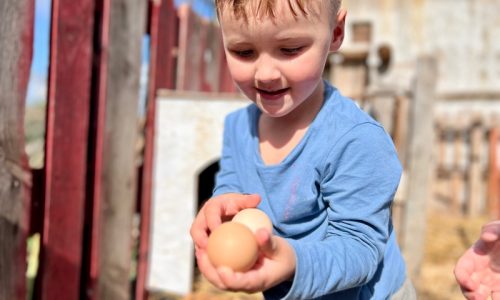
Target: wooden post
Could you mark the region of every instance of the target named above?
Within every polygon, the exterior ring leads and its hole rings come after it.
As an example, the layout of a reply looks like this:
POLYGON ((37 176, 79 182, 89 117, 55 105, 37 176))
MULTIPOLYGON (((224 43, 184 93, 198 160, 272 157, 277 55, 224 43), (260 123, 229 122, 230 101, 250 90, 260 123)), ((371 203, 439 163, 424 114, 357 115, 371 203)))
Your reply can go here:
POLYGON ((100 243, 100 273, 98 285, 99 299, 130 299, 130 264, 132 256, 132 239, 133 215, 136 207, 137 173, 138 158, 136 146, 138 141, 139 126, 138 115, 139 92, 141 61, 141 47, 146 21, 146 2, 133 0, 111 1, 110 10, 109 41, 107 72, 107 80, 105 117, 106 121, 103 149, 103 164, 100 176, 102 187, 102 214, 100 243))
POLYGON ((490 217, 493 219, 500 219, 500 182, 498 148, 498 142, 500 135, 500 131, 498 127, 491 127, 489 135, 489 167, 488 190, 488 205, 490 217))
POLYGON ((469 194, 468 201, 468 216, 480 216, 483 212, 483 201, 482 174, 480 157, 482 153, 483 139, 484 133, 482 124, 480 119, 476 119, 472 124, 470 131, 470 155, 468 173, 468 190, 469 194))
POLYGON ((80 298, 80 289, 84 212, 86 192, 87 156, 89 121, 91 97, 91 87, 94 11, 94 1, 90 0, 73 1, 67 0, 52 0, 50 58, 45 155, 45 188, 44 229, 42 235, 42 242, 39 273, 37 279, 41 299, 62 299, 71 300, 80 298))
POLYGON ((410 277, 414 278, 418 277, 423 256, 425 239, 427 203, 432 191, 430 189, 433 166, 432 157, 433 149, 432 145, 434 140, 433 119, 433 104, 435 100, 435 89, 437 78, 436 62, 434 58, 430 57, 423 57, 418 59, 417 65, 415 86, 410 110, 409 119, 410 124, 409 128, 408 167, 407 201, 406 205, 403 248, 408 264, 408 273, 410 277))
MULTIPOLYGON (((394 142, 396 148, 398 153, 399 158, 404 165, 406 162, 408 140, 407 142, 408 134, 408 118, 410 101, 407 96, 403 95, 395 95, 395 107, 393 111, 393 122, 392 135, 394 142)), ((405 164, 403 167, 406 168, 405 164)))
POLYGON ((95 31, 96 37, 94 47, 94 57, 91 102, 90 123, 88 145, 88 152, 87 192, 86 199, 84 231, 82 266, 82 285, 80 288, 80 294, 82 299, 98 299, 99 294, 98 290, 98 279, 100 275, 100 241, 102 228, 101 224, 102 218, 101 210, 102 206, 102 196, 103 186, 101 181, 101 177, 103 166, 103 148, 105 136, 105 125, 107 78, 108 62, 110 5, 111 0, 100 0, 96 1, 95 18, 95 31))
POLYGON ((26 154, 24 150, 24 115, 25 101, 32 56, 34 5, 34 0, 20 0, 16 1, 0 1, 0 126, 0 289, 0 299, 26 299, 26 243, 29 227, 30 195, 31 179, 26 154))
POLYGON ((146 282, 148 271, 148 264, 150 241, 152 188, 153 166, 154 155, 156 115, 156 93, 159 88, 172 89, 175 87, 175 65, 176 57, 173 53, 173 50, 178 43, 178 36, 177 32, 178 24, 177 14, 172 0, 154 1, 150 1, 148 30, 150 37, 150 47, 147 95, 146 119, 144 131, 145 141, 143 165, 140 184, 139 207, 141 217, 140 226, 140 234, 139 249, 137 257, 137 275, 135 295, 135 300, 143 300, 148 299, 148 292, 146 288, 146 282))
POLYGON ((452 128, 455 133, 453 143, 453 161, 452 166, 450 183, 451 199, 451 209, 453 213, 458 214, 463 214, 463 202, 464 180, 463 153, 465 144, 464 133, 464 123, 462 119, 457 120, 457 127, 452 128))
MULTIPOLYGON (((188 85, 187 80, 188 80, 189 70, 187 66, 189 65, 188 48, 190 48, 189 42, 189 38, 192 34, 193 29, 191 25, 194 15, 189 4, 183 4, 178 7, 179 25, 179 39, 177 57, 176 89, 181 90, 185 90, 188 85)), ((195 78, 189 78, 196 82, 197 77, 195 78)))
POLYGON ((210 27, 213 26, 210 22, 197 15, 194 12, 189 4, 182 4, 178 9, 180 23, 179 26, 179 43, 178 54, 177 77, 177 89, 188 91, 216 91, 219 84, 217 81, 214 85, 209 84, 206 79, 207 63, 205 60, 205 53, 211 53, 208 48, 209 44, 208 38, 210 34, 210 27))
POLYGON ((438 171, 446 169, 446 149, 447 143, 446 136, 447 136, 446 132, 448 129, 447 119, 444 118, 440 120, 436 120, 435 124, 436 132, 436 139, 437 145, 436 154, 435 165, 438 171))
POLYGON ((174 5, 173 0, 164 0, 160 1, 154 0, 150 0, 150 5, 148 30, 150 37, 150 70, 154 68, 154 72, 150 72, 149 75, 154 77, 149 77, 150 85, 158 89, 174 89, 176 80, 176 64, 178 52, 175 50, 178 45, 178 33, 179 19, 174 5), (153 62, 151 55, 152 51, 161 54, 156 56, 153 62), (155 63, 158 67, 151 65, 155 63))

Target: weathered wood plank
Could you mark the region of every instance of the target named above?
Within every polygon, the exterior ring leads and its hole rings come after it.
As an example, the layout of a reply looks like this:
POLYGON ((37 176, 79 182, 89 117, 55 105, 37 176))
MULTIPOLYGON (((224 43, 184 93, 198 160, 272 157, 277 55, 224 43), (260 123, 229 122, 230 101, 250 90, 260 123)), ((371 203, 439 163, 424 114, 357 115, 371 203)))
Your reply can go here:
POLYGON ((464 163, 463 159, 465 148, 465 143, 464 120, 460 119, 456 122, 460 125, 454 131, 455 134, 453 144, 454 153, 453 158, 453 164, 451 172, 450 188, 451 192, 451 211, 456 214, 463 214, 464 210, 463 196, 463 192, 465 187, 464 168, 464 163))
POLYGON ((472 124, 470 131, 470 154, 468 168, 468 199, 467 212, 469 216, 477 217, 484 213, 483 198, 483 177, 480 157, 483 152, 483 144, 484 128, 479 117, 472 124))
POLYGON ((108 60, 110 4, 111 0, 96 0, 95 15, 94 61, 92 72, 92 86, 89 137, 88 146, 87 196, 86 197, 82 264, 82 285, 80 288, 82 299, 99 299, 98 282, 100 274, 100 245, 102 216, 101 212, 102 204, 102 195, 103 187, 101 177, 103 166, 103 151, 105 135, 105 129, 106 99, 108 60))
MULTIPOLYGON (((156 64, 154 74, 150 72, 150 80, 154 80, 153 85, 155 89, 174 89, 176 80, 176 67, 177 55, 175 50, 178 45, 178 33, 179 19, 174 5, 173 0, 168 0, 158 1, 150 0, 152 10, 154 5, 160 11, 156 12, 150 11, 150 19, 155 14, 157 14, 157 21, 150 20, 148 32, 150 32, 150 51, 155 51, 162 55, 156 55, 156 64), (152 34, 152 30, 156 30, 156 33, 152 34)), ((152 59, 149 64, 153 63, 152 59)))
POLYGON ((130 282, 129 278, 132 253, 132 235, 133 217, 136 205, 137 173, 138 158, 136 149, 139 129, 139 114, 138 110, 141 61, 141 47, 146 21, 146 1, 126 0, 113 0, 110 7, 109 45, 107 72, 107 83, 105 117, 106 121, 103 150, 103 160, 102 173, 99 179, 102 183, 102 224, 100 240, 100 273, 98 285, 99 299, 130 299, 130 282))
POLYGON ((489 214, 492 219, 500 219, 500 172, 499 167, 498 146, 500 135, 500 130, 497 126, 490 129, 489 138, 489 169, 488 192, 488 204, 489 214))
POLYGON ((24 149, 24 108, 32 55, 34 0, 20 0, 18 1, 0 1, 0 8, 0 152, 0 295, 0 299, 26 299, 26 293, 26 240, 29 229, 30 196, 31 178, 24 149))
POLYGON ((393 124, 392 137, 400 159, 402 163, 404 168, 406 168, 406 163, 408 140, 407 142, 408 133, 407 135, 408 127, 408 118, 410 101, 407 96, 403 95, 395 95, 395 108, 392 115, 394 126, 393 124))
POLYGON ((69 0, 52 0, 50 57, 45 156, 45 192, 44 223, 39 274, 37 278, 41 299, 79 299, 82 251, 84 208, 86 188, 87 141, 88 137, 90 102, 94 12, 94 1, 90 0, 73 1, 69 0))
MULTIPOLYGON (((159 58, 158 53, 164 53, 168 57, 172 50, 171 46, 174 44, 174 40, 168 35, 169 28, 161 26, 166 20, 161 21, 160 16, 166 17, 174 12, 173 4, 171 0, 164 1, 150 1, 149 10, 149 21, 147 25, 150 38, 149 45, 149 64, 146 111, 146 118, 144 132, 145 143, 143 163, 140 185, 139 204, 139 210, 141 216, 139 242, 137 260, 137 274, 135 295, 135 299, 140 300, 148 299, 148 292, 146 288, 146 282, 148 270, 148 263, 150 242, 152 187, 152 181, 155 127, 156 103, 156 96, 157 86, 162 86, 166 88, 174 88, 175 83, 173 74, 174 70, 174 65, 171 60, 165 57, 159 58), (163 71, 160 70, 163 66, 163 71)), ((173 35, 176 31, 171 32, 173 35)))
POLYGON ((408 274, 413 278, 418 277, 423 256, 424 243, 426 228, 426 220, 427 204, 431 191, 431 181, 433 169, 432 155, 433 149, 429 145, 433 143, 434 138, 433 121, 433 104, 435 97, 435 88, 437 72, 435 60, 431 57, 424 57, 419 59, 417 66, 416 79, 409 117, 410 122, 409 131, 408 164, 408 182, 406 210, 405 217, 403 248, 408 264, 408 274))

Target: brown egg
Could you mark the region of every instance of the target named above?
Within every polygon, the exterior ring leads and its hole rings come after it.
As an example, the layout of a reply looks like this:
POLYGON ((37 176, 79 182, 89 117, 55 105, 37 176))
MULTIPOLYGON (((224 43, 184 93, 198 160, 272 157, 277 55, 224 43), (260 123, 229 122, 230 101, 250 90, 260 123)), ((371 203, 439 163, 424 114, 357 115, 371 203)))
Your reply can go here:
POLYGON ((273 227, 272 223, 270 219, 262 210, 255 208, 250 208, 239 211, 233 218, 232 221, 240 223, 250 228, 254 233, 260 228, 264 228, 271 232, 273 227))
POLYGON ((256 262, 258 257, 258 246, 252 231, 242 224, 234 222, 226 222, 217 227, 210 235, 208 241, 207 252, 210 262, 216 267, 225 266, 230 268, 234 271, 241 272, 245 272, 252 268, 256 262))

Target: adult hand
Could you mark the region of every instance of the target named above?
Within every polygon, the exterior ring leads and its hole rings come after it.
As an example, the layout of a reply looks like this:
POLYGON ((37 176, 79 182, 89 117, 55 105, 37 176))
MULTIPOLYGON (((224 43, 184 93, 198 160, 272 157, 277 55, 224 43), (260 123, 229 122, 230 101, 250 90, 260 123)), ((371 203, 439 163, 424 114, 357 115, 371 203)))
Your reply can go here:
POLYGON ((489 296, 493 300, 500 300, 500 221, 494 221, 483 226, 479 240, 459 258, 454 271, 455 276, 465 298, 469 300, 486 300, 489 296))

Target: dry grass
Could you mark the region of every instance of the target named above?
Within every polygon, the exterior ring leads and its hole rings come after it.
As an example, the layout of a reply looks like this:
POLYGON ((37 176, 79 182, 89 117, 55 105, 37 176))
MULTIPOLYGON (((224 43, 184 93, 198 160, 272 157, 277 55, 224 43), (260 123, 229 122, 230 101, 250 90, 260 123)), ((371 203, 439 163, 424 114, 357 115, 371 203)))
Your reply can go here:
POLYGON ((426 243, 423 263, 420 278, 416 282, 419 298, 423 300, 445 300, 464 299, 455 281, 453 273, 454 264, 462 254, 470 245, 474 243, 478 236, 482 225, 488 220, 484 217, 468 218, 452 216, 448 216, 443 214, 433 214, 428 217, 426 243))
MULTIPOLYGON (((418 300, 459 300, 463 298, 455 281, 453 273, 454 264, 460 256, 476 239, 480 231, 481 227, 487 220, 483 217, 471 218, 467 218, 434 213, 428 216, 426 244, 424 256, 424 261, 421 270, 421 275, 418 280, 414 280, 417 288, 418 296, 418 300)), ((196 276, 197 278, 193 293, 184 297, 163 295, 153 295, 150 300, 258 300, 262 299, 262 294, 229 293, 218 290, 200 276, 196 276)))

